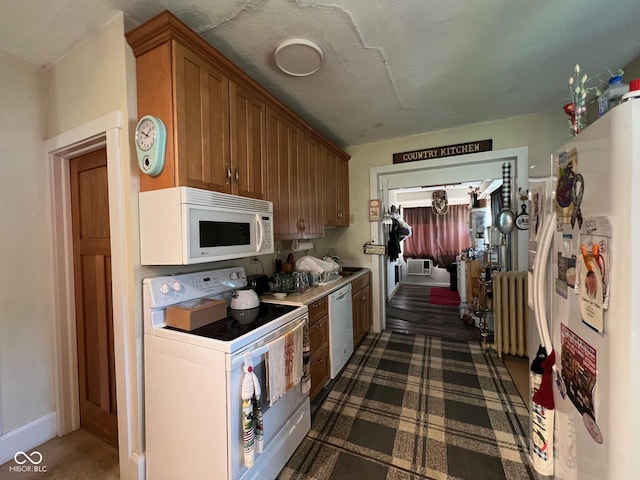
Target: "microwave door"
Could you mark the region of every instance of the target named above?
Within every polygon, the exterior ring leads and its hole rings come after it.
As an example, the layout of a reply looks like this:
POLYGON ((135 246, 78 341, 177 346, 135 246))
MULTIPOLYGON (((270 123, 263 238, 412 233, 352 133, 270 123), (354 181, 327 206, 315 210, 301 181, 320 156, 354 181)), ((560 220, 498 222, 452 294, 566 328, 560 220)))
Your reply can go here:
POLYGON ((225 211, 200 207, 190 207, 189 212, 189 249, 188 256, 190 263, 206 262, 246 257, 256 254, 258 238, 263 236, 259 231, 259 216, 253 213, 225 211))

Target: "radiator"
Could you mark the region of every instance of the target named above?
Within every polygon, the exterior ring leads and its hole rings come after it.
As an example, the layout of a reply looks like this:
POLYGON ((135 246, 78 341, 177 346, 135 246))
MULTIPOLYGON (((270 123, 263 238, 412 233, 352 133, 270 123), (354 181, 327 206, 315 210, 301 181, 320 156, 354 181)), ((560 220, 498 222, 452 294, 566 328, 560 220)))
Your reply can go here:
POLYGON ((527 294, 527 272, 508 271, 510 272, 494 272, 492 277, 493 289, 494 331, 495 348, 499 357, 502 358, 502 354, 508 354, 518 356, 525 356, 527 352, 526 336, 528 311, 527 294))

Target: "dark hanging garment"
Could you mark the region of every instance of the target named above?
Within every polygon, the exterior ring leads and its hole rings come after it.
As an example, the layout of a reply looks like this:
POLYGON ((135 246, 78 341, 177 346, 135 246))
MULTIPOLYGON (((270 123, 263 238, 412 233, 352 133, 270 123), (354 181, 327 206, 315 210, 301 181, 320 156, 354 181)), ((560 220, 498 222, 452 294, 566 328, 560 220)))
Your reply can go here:
POLYGON ((387 251, 388 249, 389 260, 393 261, 397 260, 399 255, 401 252, 399 231, 400 227, 400 223, 397 219, 393 219, 389 234, 388 246, 387 251))

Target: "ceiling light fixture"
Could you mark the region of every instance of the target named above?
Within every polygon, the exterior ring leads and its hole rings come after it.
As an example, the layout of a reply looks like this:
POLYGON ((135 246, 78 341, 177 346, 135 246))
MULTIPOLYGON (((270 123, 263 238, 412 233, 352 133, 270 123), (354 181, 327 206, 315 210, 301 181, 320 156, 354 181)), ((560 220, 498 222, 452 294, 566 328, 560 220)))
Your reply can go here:
POLYGON ((322 64, 323 58, 323 51, 317 44, 311 41, 303 39, 291 39, 283 42, 276 48, 275 55, 275 61, 277 66, 284 72, 293 76, 307 76, 312 74, 319 70, 322 64))

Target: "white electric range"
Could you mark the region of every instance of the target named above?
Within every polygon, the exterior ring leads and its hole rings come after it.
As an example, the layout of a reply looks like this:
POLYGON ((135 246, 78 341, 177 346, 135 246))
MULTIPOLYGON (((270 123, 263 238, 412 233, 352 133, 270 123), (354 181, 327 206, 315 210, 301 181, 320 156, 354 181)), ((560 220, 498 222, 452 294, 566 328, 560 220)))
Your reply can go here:
POLYGON ((266 377, 265 356, 270 342, 285 335, 308 318, 307 307, 261 303, 249 322, 239 321, 234 314, 193 331, 183 331, 166 325, 165 316, 167 306, 203 297, 218 297, 229 301, 233 290, 248 285, 243 266, 176 275, 147 278, 143 282, 144 333, 146 477, 150 479, 227 479, 231 480, 274 479, 310 429, 310 410, 308 393, 303 393, 300 384, 293 387, 271 407, 266 399, 266 377), (254 370, 261 384, 263 396, 264 450, 255 457, 254 465, 249 469, 244 465, 241 396, 245 351, 251 351, 254 370))

